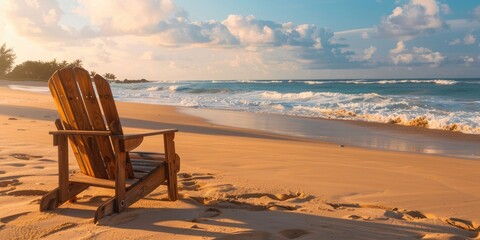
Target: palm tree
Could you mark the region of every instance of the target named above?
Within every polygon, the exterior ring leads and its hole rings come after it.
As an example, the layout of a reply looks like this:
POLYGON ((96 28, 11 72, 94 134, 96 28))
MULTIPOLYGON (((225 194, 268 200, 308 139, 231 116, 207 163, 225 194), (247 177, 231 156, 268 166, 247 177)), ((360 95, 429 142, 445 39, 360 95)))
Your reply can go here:
POLYGON ((16 56, 12 49, 10 48, 7 49, 5 42, 0 48, 0 76, 4 75, 9 72, 12 68, 16 56))

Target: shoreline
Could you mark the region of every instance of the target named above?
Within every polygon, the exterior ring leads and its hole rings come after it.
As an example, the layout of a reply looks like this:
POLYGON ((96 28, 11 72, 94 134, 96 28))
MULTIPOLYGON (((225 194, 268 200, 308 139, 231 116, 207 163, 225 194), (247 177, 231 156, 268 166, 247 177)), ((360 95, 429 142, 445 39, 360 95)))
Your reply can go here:
MULTIPOLYGON (((183 113, 202 118, 207 122, 230 127, 237 127, 244 130, 248 129, 297 138, 301 138, 308 141, 316 140, 346 146, 365 147, 363 148, 416 153, 422 154, 461 158, 475 160, 480 160, 480 149, 476 146, 480 139, 480 134, 470 134, 454 131, 427 128, 386 123, 363 121, 359 120, 331 119, 316 117, 295 116, 273 113, 263 113, 249 112, 237 110, 206 108, 197 108, 149 103, 137 103, 142 104, 160 106, 171 106, 177 108, 183 113), (344 129, 349 129, 348 133, 344 130, 337 133, 331 129, 344 129), (264 126, 256 126, 249 122, 259 122, 264 126), (320 124, 328 126, 317 129, 320 124), (234 122, 240 119, 248 119, 241 122, 234 122), (268 122, 274 126, 266 126, 265 122, 268 122), (295 127, 298 123, 302 125, 295 127)), ((47 82, 41 83, 33 81, 23 81, 26 86, 45 87, 47 82)), ((19 85, 16 81, 6 80, 0 80, 0 86, 19 85)), ((30 92, 34 92, 28 88, 24 89, 16 89, 30 92)), ((116 100, 120 102, 134 103, 133 102, 116 100)))
POLYGON ((351 146, 382 150, 417 153, 431 155, 458 157, 467 159, 480 160, 480 151, 477 146, 480 141, 480 135, 417 127, 355 120, 347 120, 316 118, 293 116, 270 113, 256 113, 240 111, 200 108, 178 107, 182 113, 200 117, 209 122, 225 126, 264 131, 284 135, 290 135, 311 140, 317 140, 345 146, 351 146), (299 127, 294 125, 300 123, 299 127))
MULTIPOLYGON (((182 239, 197 238, 218 238, 230 233, 234 236, 249 231, 253 234, 265 234, 271 238, 281 238, 280 232, 304 232, 305 238, 318 239, 328 233, 334 238, 352 239, 356 237, 373 238, 390 238, 397 235, 407 238, 431 237, 440 239, 478 237, 478 231, 466 231, 460 228, 476 228, 480 226, 480 195, 478 188, 480 162, 465 159, 351 147, 342 148, 333 143, 306 140, 258 131, 217 125, 197 117, 183 114, 178 107, 121 102, 116 102, 125 132, 140 132, 173 127, 180 129, 176 137, 176 149, 182 160, 179 184, 181 188, 181 200, 174 202, 161 201, 166 192, 162 186, 123 213, 112 215, 96 226, 91 221, 95 207, 101 203, 99 196, 108 196, 109 192, 92 188, 79 197, 78 203, 67 203, 51 213, 39 213, 36 201, 44 192, 55 188, 57 183, 57 153, 48 132, 54 128, 53 122, 57 115, 51 95, 19 91, 0 86, 0 183, 0 204, 6 207, 0 213, 0 232, 21 238, 37 238, 47 233, 52 237, 99 237, 126 236, 151 237, 153 232, 167 238, 178 236, 182 239), (206 215, 214 209, 218 216, 206 215), (63 223, 75 223, 61 229, 63 223)), ((142 151, 158 151, 162 139, 153 137, 142 144, 142 151)), ((72 170, 79 169, 72 158, 69 164, 72 170)))

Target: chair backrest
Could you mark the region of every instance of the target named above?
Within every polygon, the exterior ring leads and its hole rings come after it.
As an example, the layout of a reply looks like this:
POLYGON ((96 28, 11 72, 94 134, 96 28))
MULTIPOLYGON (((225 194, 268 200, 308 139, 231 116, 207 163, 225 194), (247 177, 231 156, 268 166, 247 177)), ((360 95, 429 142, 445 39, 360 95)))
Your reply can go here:
MULTIPOLYGON (((103 131, 107 130, 111 131, 113 135, 119 135, 123 134, 122 128, 111 90, 108 82, 98 74, 94 76, 94 84, 90 77, 89 72, 82 68, 75 67, 73 68, 64 68, 55 72, 49 80, 48 85, 51 93, 54 100, 64 129, 67 130, 88 130, 103 131)), ((75 136, 69 138, 73 152, 77 160, 81 171, 85 174, 93 177, 107 179, 114 179, 115 169, 115 155, 110 137, 104 136, 91 137, 85 136, 75 136)), ((127 177, 133 178, 133 171, 129 160, 127 163, 127 177)))

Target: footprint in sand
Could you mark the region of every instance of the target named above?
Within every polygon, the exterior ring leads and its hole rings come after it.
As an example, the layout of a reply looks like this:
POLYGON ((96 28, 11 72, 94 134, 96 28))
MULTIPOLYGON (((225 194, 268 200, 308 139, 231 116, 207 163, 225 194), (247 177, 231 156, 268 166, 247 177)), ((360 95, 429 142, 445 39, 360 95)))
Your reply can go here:
POLYGON ((474 224, 472 221, 456 218, 449 218, 444 221, 453 226, 467 230, 472 231, 480 230, 480 225, 478 226, 474 226, 474 224))
POLYGON ((223 236, 216 238, 218 240, 242 240, 246 239, 253 240, 266 240, 275 239, 271 233, 264 231, 246 231, 242 232, 237 232, 223 236))
POLYGON ((198 182, 194 181, 182 181, 181 184, 185 186, 192 186, 196 184, 198 182))
POLYGON ((214 179, 213 174, 208 173, 204 174, 200 173, 194 173, 190 174, 186 173, 182 173, 177 176, 180 178, 180 181, 188 181, 197 180, 214 179))
POLYGON ((398 219, 402 219, 404 218, 404 214, 400 212, 396 211, 387 210, 386 212, 385 210, 384 216, 390 218, 398 219))
POLYGON ((20 213, 4 217, 0 219, 0 222, 6 224, 17 219, 18 218, 25 215, 29 214, 31 212, 22 212, 24 213, 20 213))
POLYGON ((241 198, 245 199, 254 198, 258 198, 267 197, 273 200, 281 201, 285 201, 300 196, 300 193, 281 193, 277 194, 261 193, 249 193, 247 194, 241 194, 236 196, 236 198, 241 198))
POLYGON ((422 213, 418 211, 407 211, 403 212, 403 219, 408 221, 412 221, 420 219, 426 219, 427 217, 422 213))
POLYGON ((280 230, 279 234, 284 237, 288 239, 295 239, 301 237, 305 235, 310 234, 310 232, 302 229, 286 229, 281 231, 280 230))
POLYGON ((180 189, 183 190, 196 191, 200 189, 202 184, 200 184, 196 181, 180 181, 181 184, 180 189))
POLYGON ((385 221, 389 219, 388 217, 380 217, 374 218, 367 216, 354 215, 350 215, 346 217, 346 218, 354 220, 358 220, 371 221, 385 221))
POLYGON ((18 163, 11 163, 7 164, 4 165, 8 166, 18 167, 22 167, 26 166, 26 164, 18 163))
POLYGON ((350 215, 346 217, 350 219, 357 220, 362 219, 363 221, 364 217, 357 215, 350 215))
POLYGON ((56 161, 49 159, 41 158, 43 159, 39 159, 38 161, 45 162, 56 162, 56 161))
POLYGON ((7 195, 12 196, 42 196, 49 192, 42 190, 19 190, 17 191, 12 191, 7 193, 7 195))
POLYGON ((10 156, 18 159, 25 160, 30 160, 32 158, 41 158, 44 156, 32 155, 20 153, 13 153, 15 154, 11 154, 10 156))
POLYGON ((348 208, 360 208, 362 207, 358 204, 354 204, 340 203, 327 203, 325 204, 330 205, 333 209, 338 210, 344 210, 348 208))
POLYGON ((30 158, 30 156, 26 154, 15 153, 10 155, 12 157, 13 157, 17 159, 25 160, 29 160, 30 158))
POLYGON ((66 222, 59 225, 45 231, 40 237, 41 238, 43 238, 61 231, 74 227, 78 225, 78 223, 68 222, 66 222))
POLYGON ((207 208, 206 210, 199 214, 199 217, 204 218, 211 218, 219 216, 222 212, 219 209, 215 208, 207 208))
POLYGON ((208 174, 194 173, 190 174, 186 173, 182 173, 178 175, 180 184, 180 188, 181 190, 194 191, 198 191, 201 187, 205 185, 206 184, 198 181, 196 180, 201 180, 214 179, 213 174, 206 173, 208 174))
POLYGON ((282 205, 274 204, 270 204, 265 207, 269 210, 280 211, 293 211, 298 209, 298 207, 292 206, 282 205))
POLYGON ((21 183, 19 180, 15 179, 11 180, 0 181, 0 187, 4 187, 15 186, 22 184, 21 183))
POLYGON ((178 176, 179 179, 183 179, 192 177, 192 175, 187 173, 179 173, 178 176))

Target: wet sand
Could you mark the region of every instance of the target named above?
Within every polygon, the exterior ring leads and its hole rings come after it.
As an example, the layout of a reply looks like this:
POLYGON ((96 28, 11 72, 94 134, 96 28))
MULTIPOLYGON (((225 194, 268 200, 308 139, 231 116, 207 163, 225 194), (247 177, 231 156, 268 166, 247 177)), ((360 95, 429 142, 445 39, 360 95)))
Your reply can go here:
POLYGON ((235 111, 188 108, 179 108, 180 112, 200 117, 214 124, 264 131, 279 134, 324 141, 346 146, 353 146, 377 149, 448 156, 480 160, 480 149, 478 145, 480 141, 480 135, 466 134, 458 132, 429 129, 391 124, 354 121, 350 121, 300 117, 272 114, 252 113, 235 111))

